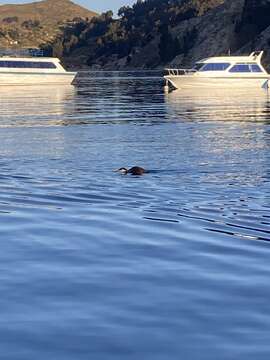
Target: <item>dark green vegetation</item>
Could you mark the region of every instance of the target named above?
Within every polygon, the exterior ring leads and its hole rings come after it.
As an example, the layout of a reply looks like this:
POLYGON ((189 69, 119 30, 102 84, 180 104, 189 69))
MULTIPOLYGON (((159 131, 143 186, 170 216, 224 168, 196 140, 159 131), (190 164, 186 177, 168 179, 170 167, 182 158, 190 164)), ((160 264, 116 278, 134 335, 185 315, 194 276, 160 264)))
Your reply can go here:
POLYGON ((131 7, 125 6, 120 9, 118 13, 119 18, 114 18, 112 12, 108 12, 87 22, 81 22, 73 31, 67 30, 61 44, 65 61, 69 64, 77 65, 86 64, 94 68, 117 69, 142 68, 154 68, 168 66, 188 66, 198 59, 208 56, 227 54, 229 50, 233 53, 245 53, 255 50, 268 50, 270 46, 270 0, 150 0, 138 1, 131 7))
POLYGON ((84 29, 77 39, 76 44, 74 42, 73 34, 67 32, 63 43, 65 55, 71 54, 90 66, 98 65, 102 67, 107 66, 116 66, 145 67, 152 68, 170 61, 177 55, 182 52, 187 52, 197 35, 197 30, 193 28, 187 31, 182 40, 172 35, 171 29, 179 24, 192 18, 200 17, 209 10, 214 7, 221 4, 223 0, 149 0, 145 1, 137 1, 132 7, 126 6, 119 9, 118 15, 118 19, 113 18, 113 13, 109 11, 94 19, 88 24, 82 23, 81 25, 84 29))

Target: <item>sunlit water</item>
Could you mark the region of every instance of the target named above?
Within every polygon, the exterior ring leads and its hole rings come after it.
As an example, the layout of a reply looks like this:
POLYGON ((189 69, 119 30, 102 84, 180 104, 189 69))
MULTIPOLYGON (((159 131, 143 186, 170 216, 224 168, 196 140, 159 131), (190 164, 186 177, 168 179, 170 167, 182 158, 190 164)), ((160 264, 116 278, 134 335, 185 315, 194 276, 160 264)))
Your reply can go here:
POLYGON ((268 360, 270 355, 270 285, 270 99, 265 90, 247 91, 191 92, 183 91, 165 94, 162 87, 162 79, 154 73, 84 73, 75 87, 17 87, 0 89, 0 232, 1 238, 0 267, 0 357, 4 360, 112 360, 222 359, 268 360), (116 167, 140 165, 152 171, 142 177, 122 176, 113 172, 116 167))

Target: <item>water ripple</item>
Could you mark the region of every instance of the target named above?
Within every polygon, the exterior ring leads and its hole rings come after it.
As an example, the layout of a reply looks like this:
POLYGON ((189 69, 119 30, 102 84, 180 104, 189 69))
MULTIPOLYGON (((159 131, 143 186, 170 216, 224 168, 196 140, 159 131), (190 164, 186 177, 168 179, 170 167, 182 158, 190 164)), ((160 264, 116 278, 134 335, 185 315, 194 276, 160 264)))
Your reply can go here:
POLYGON ((164 94, 159 73, 95 73, 83 72, 75 87, 37 88, 0 88, 0 233, 1 237, 0 270, 1 307, 0 338, 1 353, 6 360, 57 359, 151 359, 201 359, 268 359, 270 349, 267 335, 270 326, 269 307, 270 216, 269 175, 270 153, 269 100, 266 92, 210 93, 183 92, 164 94), (142 177, 122 176, 112 171, 121 166, 129 167, 137 164, 149 169, 149 173, 142 177))

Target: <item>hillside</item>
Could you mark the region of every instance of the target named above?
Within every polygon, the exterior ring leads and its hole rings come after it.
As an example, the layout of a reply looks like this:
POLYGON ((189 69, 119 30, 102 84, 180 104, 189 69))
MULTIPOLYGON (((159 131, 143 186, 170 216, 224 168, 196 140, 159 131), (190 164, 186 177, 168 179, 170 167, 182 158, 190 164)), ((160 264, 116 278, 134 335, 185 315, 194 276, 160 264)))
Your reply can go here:
POLYGON ((178 67, 189 66, 199 59, 210 56, 225 54, 230 50, 232 54, 245 54, 255 50, 264 50, 268 52, 264 60, 269 69, 270 59, 270 0, 139 0, 131 7, 125 6, 120 9, 116 19, 110 10, 100 16, 67 0, 45 0, 38 2, 21 5, 0 5, 0 47, 40 47, 46 50, 47 54, 61 57, 65 64, 71 67, 89 67, 93 69, 146 69, 163 68, 169 66, 178 67))
MULTIPOLYGON (((195 61, 204 57, 223 54, 227 54, 229 50, 233 53, 247 53, 254 50, 267 50, 270 57, 270 0, 146 0, 135 3, 133 7, 124 7, 119 10, 119 19, 114 19, 110 11, 84 25, 83 30, 75 35, 76 41, 74 41, 74 34, 66 33, 61 41, 65 62, 74 65, 87 65, 93 68, 111 69, 154 68, 168 66, 189 66, 195 61)), ((267 63, 270 58, 266 57, 267 63)))
POLYGON ((190 21, 182 23, 172 29, 172 35, 176 37, 181 41, 183 35, 192 28, 197 33, 186 52, 181 53, 172 60, 171 65, 190 65, 195 61, 204 57, 227 54, 229 50, 233 54, 248 54, 255 50, 265 50, 266 56, 264 57, 265 65, 269 67, 270 43, 267 30, 270 25, 270 0, 227 0, 217 8, 211 10, 200 19, 191 19, 190 21))
POLYGON ((59 36, 63 36, 63 33, 66 26, 70 27, 84 19, 90 19, 97 14, 82 7, 68 0, 46 0, 42 1, 18 5, 0 5, 0 47, 35 47, 52 42, 59 36))
MULTIPOLYGON (((119 19, 113 18, 111 12, 109 11, 93 21, 86 28, 80 35, 77 47, 73 47, 70 57, 66 57, 66 61, 73 63, 80 59, 79 63, 86 63, 90 66, 105 68, 139 67, 152 68, 173 58, 177 53, 179 45, 167 36, 168 31, 168 27, 174 27, 185 20, 202 16, 211 9, 222 4, 225 0, 150 0, 142 1, 138 0, 132 7, 124 6, 118 11, 119 19), (160 44, 160 37, 163 37, 163 43, 160 44)), ((64 40, 65 45, 69 43, 68 35, 64 40)))

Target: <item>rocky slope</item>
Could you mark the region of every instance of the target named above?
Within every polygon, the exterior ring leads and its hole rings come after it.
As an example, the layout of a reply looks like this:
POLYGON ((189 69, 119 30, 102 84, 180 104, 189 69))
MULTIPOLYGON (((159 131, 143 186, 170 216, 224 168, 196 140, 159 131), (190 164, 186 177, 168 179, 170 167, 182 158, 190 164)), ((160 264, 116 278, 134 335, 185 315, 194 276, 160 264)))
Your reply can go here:
POLYGON ((19 5, 0 5, 0 47, 5 48, 18 47, 16 48, 27 47, 38 47, 42 44, 47 44, 55 41, 56 37, 61 37, 68 27, 72 28, 79 22, 86 19, 90 19, 97 14, 82 7, 68 0, 43 0, 43 1, 19 5))
MULTIPOLYGON (((73 63, 75 59, 79 58, 81 63, 86 63, 90 66, 104 68, 152 68, 167 62, 172 59, 180 50, 180 44, 172 38, 171 34, 174 27, 189 19, 196 18, 200 18, 211 9, 215 8, 226 0, 150 0, 142 1, 138 0, 132 7, 122 7, 119 11, 119 19, 113 19, 112 13, 108 12, 89 24, 79 36, 78 46, 73 47, 71 54, 66 53, 65 60, 73 63)), ((68 35, 64 40, 64 44, 68 44, 69 40, 68 35)))
MULTIPOLYGON (((88 24, 77 37, 77 42, 75 46, 70 47, 71 51, 64 51, 66 63, 87 64, 93 68, 114 69, 147 68, 154 68, 168 66, 188 66, 197 60, 209 56, 225 54, 229 52, 242 54, 261 49, 270 52, 270 0, 147 0, 143 2, 139 1, 131 8, 125 7, 119 11, 120 18, 116 20, 108 13, 88 24)), ((70 43, 70 35, 63 40, 64 48, 70 43)), ((269 58, 265 58, 267 64, 269 58)))
POLYGON ((236 54, 247 54, 255 50, 264 50, 266 54, 264 60, 267 66, 270 53, 270 38, 269 34, 270 20, 270 0, 226 0, 223 4, 216 8, 211 10, 201 18, 192 19, 172 29, 173 34, 181 41, 183 41, 183 35, 193 30, 196 34, 188 50, 179 54, 172 62, 171 65, 180 65, 178 64, 189 65, 199 59, 210 56, 226 54, 229 52, 236 54))

